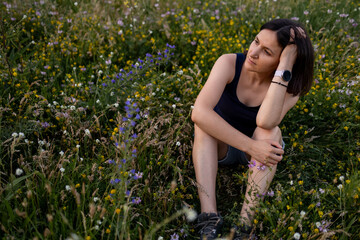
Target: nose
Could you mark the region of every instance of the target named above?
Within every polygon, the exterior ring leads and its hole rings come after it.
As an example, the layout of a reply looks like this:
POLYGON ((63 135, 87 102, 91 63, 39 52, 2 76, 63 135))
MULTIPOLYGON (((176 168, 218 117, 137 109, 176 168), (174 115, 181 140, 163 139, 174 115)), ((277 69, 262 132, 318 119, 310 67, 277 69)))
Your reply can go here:
POLYGON ((255 47, 251 49, 250 56, 255 59, 256 58, 258 58, 260 50, 260 47, 254 46, 255 47))

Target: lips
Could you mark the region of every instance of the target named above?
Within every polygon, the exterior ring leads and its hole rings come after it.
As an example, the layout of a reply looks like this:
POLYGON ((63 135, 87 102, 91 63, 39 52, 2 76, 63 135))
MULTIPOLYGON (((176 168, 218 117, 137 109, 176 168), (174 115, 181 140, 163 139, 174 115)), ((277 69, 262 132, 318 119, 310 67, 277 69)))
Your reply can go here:
POLYGON ((247 58, 247 59, 250 64, 256 65, 256 63, 250 59, 250 57, 247 58))

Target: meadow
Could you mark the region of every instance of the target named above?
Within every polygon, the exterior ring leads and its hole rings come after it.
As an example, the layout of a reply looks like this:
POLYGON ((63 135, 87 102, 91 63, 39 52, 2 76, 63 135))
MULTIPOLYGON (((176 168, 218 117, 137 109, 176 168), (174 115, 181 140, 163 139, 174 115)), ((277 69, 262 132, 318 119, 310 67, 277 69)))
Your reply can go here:
MULTIPOLYGON (((0 46, 0 239, 196 239, 197 234, 191 221, 200 209, 191 154, 193 135, 193 124, 190 118, 192 107, 216 59, 223 54, 245 52, 262 24, 274 18, 289 18, 303 23, 310 35, 315 51, 314 83, 310 92, 299 100, 280 125, 286 145, 285 156, 254 220, 255 232, 259 239, 360 239, 360 98, 360 48, 359 43, 360 3, 355 1, 315 0, 308 1, 282 0, 208 0, 128 0, 124 1, 108 0, 38 0, 14 0, 1 2, 0 46)), ((238 219, 244 196, 248 167, 220 168, 217 180, 219 210, 225 218, 224 237, 228 233, 233 222, 238 219)))

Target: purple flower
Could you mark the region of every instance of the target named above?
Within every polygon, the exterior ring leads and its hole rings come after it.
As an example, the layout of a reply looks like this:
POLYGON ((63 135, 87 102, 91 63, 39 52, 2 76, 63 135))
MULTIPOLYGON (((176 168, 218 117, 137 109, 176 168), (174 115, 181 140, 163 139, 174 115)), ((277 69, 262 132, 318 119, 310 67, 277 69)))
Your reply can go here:
POLYGON ((297 17, 292 17, 291 20, 298 21, 300 19, 297 17))
POLYGON ((257 169, 263 171, 266 169, 266 166, 262 164, 261 163, 258 167, 257 165, 257 169))
POLYGON ((309 13, 310 12, 306 10, 302 13, 304 13, 304 15, 308 15, 309 13))
POLYGON ((179 240, 179 235, 175 233, 172 235, 171 236, 171 240, 179 240))
POLYGON ((256 165, 256 161, 255 160, 251 160, 248 165, 249 168, 255 167, 256 165))
POLYGON ((136 204, 140 204, 141 202, 141 201, 140 197, 137 197, 132 199, 132 203, 136 204))
POLYGON ((125 196, 130 196, 130 193, 132 193, 128 190, 126 190, 125 194, 127 195, 125 196))
POLYGON ((110 81, 113 83, 117 82, 113 79, 110 81))
POLYGON ((268 191, 267 194, 268 196, 273 197, 274 195, 274 191, 268 191))

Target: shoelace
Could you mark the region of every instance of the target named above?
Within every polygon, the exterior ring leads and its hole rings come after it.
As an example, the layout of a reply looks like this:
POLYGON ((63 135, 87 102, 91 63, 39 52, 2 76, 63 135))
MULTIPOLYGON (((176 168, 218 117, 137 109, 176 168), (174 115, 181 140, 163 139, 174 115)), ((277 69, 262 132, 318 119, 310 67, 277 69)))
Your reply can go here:
POLYGON ((200 234, 214 234, 216 230, 216 225, 220 222, 220 218, 218 217, 212 217, 207 220, 208 221, 201 222, 196 225, 196 228, 202 228, 199 231, 200 234))

